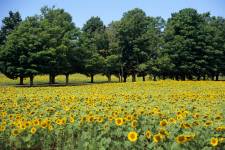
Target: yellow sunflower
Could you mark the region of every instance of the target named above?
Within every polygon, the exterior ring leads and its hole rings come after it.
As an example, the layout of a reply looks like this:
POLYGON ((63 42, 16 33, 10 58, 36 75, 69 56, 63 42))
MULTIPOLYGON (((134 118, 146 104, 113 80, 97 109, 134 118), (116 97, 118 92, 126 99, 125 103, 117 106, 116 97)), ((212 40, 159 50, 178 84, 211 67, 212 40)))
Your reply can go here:
POLYGON ((159 129, 159 134, 161 134, 163 138, 168 137, 166 136, 170 136, 169 135, 168 131, 162 128, 159 129))
POLYGON ((12 129, 12 134, 13 136, 17 136, 19 134, 19 130, 15 129, 13 131, 12 129))
POLYGON ((36 119, 34 120, 33 120, 32 124, 35 126, 39 125, 39 121, 40 120, 36 119))
POLYGON ((169 123, 176 123, 176 119, 173 118, 169 118, 168 122, 169 120, 169 123))
POLYGON ((45 122, 41 122, 41 126, 42 128, 46 128, 47 127, 47 123, 44 121, 45 122))
POLYGON ((137 141, 138 137, 138 134, 134 131, 128 133, 128 137, 129 141, 133 142, 137 141))
POLYGON ((131 127, 134 128, 136 128, 137 124, 137 121, 135 120, 134 119, 131 123, 131 127))
POLYGON ((116 118, 115 120, 115 124, 118 126, 120 126, 124 124, 124 122, 123 118, 116 118))
POLYGON ((0 132, 4 131, 6 127, 3 125, 1 125, 0 128, 0 132))
POLYGON ((35 134, 37 129, 34 127, 31 128, 31 133, 34 134, 35 134))
POLYGON ((176 137, 176 141, 177 143, 182 144, 188 141, 189 140, 185 137, 187 136, 181 135, 180 135, 176 137))
POLYGON ((161 134, 157 134, 153 136, 153 140, 156 144, 157 143, 163 139, 162 135, 161 134))
POLYGON ((164 127, 165 126, 168 124, 167 120, 163 119, 164 120, 160 121, 160 126, 164 127))
POLYGON ((219 142, 218 138, 213 138, 215 137, 211 138, 210 144, 215 147, 216 146, 218 145, 218 140, 219 142))
POLYGON ((53 130, 53 126, 51 125, 48 126, 49 131, 52 131, 53 130))
POLYGON ((102 117, 98 117, 97 120, 98 123, 102 123, 104 120, 104 118, 102 117))
POLYGON ((70 117, 69 121, 70 119, 70 123, 74 123, 75 121, 74 117, 70 117))
POLYGON ((151 138, 151 131, 149 130, 148 129, 145 133, 146 138, 149 139, 151 138))

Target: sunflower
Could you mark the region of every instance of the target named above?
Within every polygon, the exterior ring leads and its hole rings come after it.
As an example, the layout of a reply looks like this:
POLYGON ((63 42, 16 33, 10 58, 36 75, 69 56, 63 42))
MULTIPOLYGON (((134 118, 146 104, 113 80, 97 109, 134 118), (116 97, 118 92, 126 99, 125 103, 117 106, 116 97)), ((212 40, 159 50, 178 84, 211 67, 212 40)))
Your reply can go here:
POLYGON ((163 138, 164 138, 169 135, 168 131, 162 128, 159 129, 159 134, 161 134, 163 138))
POLYGON ((35 134, 37 129, 34 127, 31 128, 31 133, 34 134, 35 134))
POLYGON ((200 123, 198 121, 194 121, 192 124, 192 126, 198 126, 200 123))
POLYGON ((135 120, 134 119, 131 123, 131 127, 134 128, 136 128, 137 124, 137 121, 135 120))
POLYGON ((169 123, 176 123, 176 119, 173 118, 169 118, 168 122, 169 120, 169 123))
POLYGON ((80 119, 81 122, 84 122, 88 119, 84 116, 82 116, 80 119))
POLYGON ((199 114, 195 114, 191 117, 195 118, 193 119, 197 119, 201 116, 199 114))
POLYGON ((157 134, 153 136, 153 140, 156 144, 157 143, 163 139, 162 135, 161 134, 157 134))
POLYGON ((218 144, 218 138, 213 138, 215 137, 211 138, 210 144, 213 146, 217 146, 218 144))
POLYGON ((220 142, 224 142, 225 140, 225 138, 223 137, 219 139, 220 142))
POLYGON ((115 117, 119 116, 118 115, 118 112, 113 112, 112 116, 113 115, 115 117))
POLYGON ((180 135, 176 137, 176 142, 180 144, 182 144, 188 141, 187 137, 183 135, 180 135))
POLYGON ((222 126, 217 127, 215 130, 218 132, 220 132, 225 131, 225 126, 222 125, 222 126))
POLYGON ((36 120, 32 121, 32 124, 35 126, 39 125, 39 120, 38 119, 34 119, 36 120))
POLYGON ((187 141, 191 141, 195 136, 196 135, 185 135, 185 136, 187 140, 187 141))
POLYGON ((58 118, 58 120, 57 118, 55 122, 57 123, 55 124, 62 125, 61 123, 61 119, 58 118))
POLYGON ((7 114, 7 112, 2 112, 2 118, 4 118, 7 114))
POLYGON ((0 128, 0 132, 4 131, 6 127, 3 125, 1 125, 0 128))
POLYGON ((53 130, 53 126, 51 125, 48 126, 49 131, 52 131, 53 130))
POLYGON ((6 126, 6 124, 7 124, 5 120, 4 122, 3 120, 2 125, 6 126))
POLYGON ((151 138, 151 131, 149 130, 148 129, 145 133, 146 138, 149 139, 151 138))
POLYGON ((165 126, 168 124, 167 120, 163 119, 165 120, 160 121, 160 126, 164 127, 165 126))
POLYGON ((109 127, 110 126, 106 124, 105 126, 104 124, 104 128, 106 131, 109 127))
POLYGON ((114 119, 113 118, 112 116, 109 116, 108 119, 110 122, 114 119))
POLYGON ((124 122, 123 118, 116 118, 115 120, 115 124, 118 126, 120 126, 124 124, 124 122))
POLYGON ((20 129, 24 129, 22 130, 26 129, 26 128, 25 124, 20 124, 20 129))
POLYGON ((104 121, 103 117, 98 117, 97 120, 98 123, 102 123, 104 121))
POLYGON ((133 117, 132 115, 127 115, 126 118, 127 121, 132 121, 133 117))
POLYGON ((219 115, 214 118, 217 120, 221 120, 223 117, 220 115, 219 115))
POLYGON ((205 126, 207 127, 211 125, 212 125, 213 122, 209 120, 205 122, 205 126))
POLYGON ((25 127, 28 127, 32 124, 30 123, 32 122, 28 121, 26 122, 25 123, 25 127))
POLYGON ((17 136, 19 134, 19 130, 15 129, 12 131, 12 135, 15 136, 17 136))
POLYGON ((10 121, 11 120, 15 119, 14 118, 14 117, 11 113, 9 116, 10 121))
POLYGON ((47 123, 45 121, 41 123, 41 127, 44 128, 48 127, 47 126, 47 123))
POLYGON ((75 121, 76 120, 72 117, 69 118, 70 122, 70 123, 74 123, 75 121))
POLYGON ((91 115, 87 117, 87 121, 89 122, 93 122, 94 120, 94 116, 91 115))
POLYGON ((128 133, 128 137, 129 141, 133 142, 137 141, 138 134, 134 131, 128 133))
POLYGON ((179 126, 181 126, 181 128, 188 129, 186 128, 191 128, 191 125, 187 123, 183 123, 179 126))
POLYGON ((61 125, 67 124, 66 123, 67 119, 66 118, 62 118, 61 121, 61 125))

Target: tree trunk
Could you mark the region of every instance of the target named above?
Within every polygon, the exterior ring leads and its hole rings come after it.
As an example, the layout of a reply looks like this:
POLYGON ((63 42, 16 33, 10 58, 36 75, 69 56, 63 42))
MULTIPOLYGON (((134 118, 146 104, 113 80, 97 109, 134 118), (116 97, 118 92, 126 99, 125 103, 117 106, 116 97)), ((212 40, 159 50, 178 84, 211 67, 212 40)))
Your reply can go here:
POLYGON ((136 77, 135 73, 132 73, 132 82, 136 82, 136 77))
POLYGON ((49 76, 49 84, 52 84, 52 77, 50 73, 49 76))
POLYGON ((111 75, 109 74, 108 76, 107 74, 108 82, 111 82, 111 75))
POLYGON ((23 85, 24 84, 23 79, 24 81, 24 77, 20 76, 20 81, 19 85, 23 85))
POLYGON ((34 75, 30 76, 30 86, 33 86, 33 82, 34 76, 32 76, 34 75))
POLYGON ((187 79, 189 80, 193 80, 193 79, 192 75, 188 74, 190 75, 187 75, 187 79))
POLYGON ((179 81, 177 80, 179 80, 179 76, 177 75, 175 75, 175 80, 179 81))
POLYGON ((203 75, 203 79, 205 82, 206 79, 206 75, 203 75))
POLYGON ((51 83, 54 84, 55 84, 55 75, 52 75, 52 79, 51 83))
POLYGON ((216 77, 216 81, 220 80, 219 79, 219 75, 217 73, 216 77))
POLYGON ((120 74, 120 72, 118 76, 119 82, 123 82, 122 81, 121 79, 122 79, 120 74))
POLYGON ((214 75, 212 75, 211 78, 211 80, 214 80, 214 75))
POLYGON ((124 78, 123 82, 126 82, 127 76, 124 76, 124 78))
POLYGON ((126 82, 125 76, 124 73, 122 63, 121 66, 121 79, 120 79, 122 83, 123 81, 123 76, 124 78, 124 82, 126 82))
POLYGON ((94 75, 91 75, 91 83, 95 82, 94 81, 94 75))
POLYGON ((145 75, 143 75, 142 78, 143 81, 145 81, 145 75))
POLYGON ((184 81, 185 81, 185 75, 181 75, 181 80, 184 81))
POLYGON ((69 74, 65 74, 66 78, 66 85, 70 84, 69 83, 69 74))
POLYGON ((156 81, 156 76, 154 74, 153 78, 153 81, 156 81))
POLYGON ((167 79, 166 78, 164 74, 163 76, 163 80, 167 79))
POLYGON ((49 77, 49 84, 55 84, 55 77, 57 77, 53 74, 50 74, 49 77))

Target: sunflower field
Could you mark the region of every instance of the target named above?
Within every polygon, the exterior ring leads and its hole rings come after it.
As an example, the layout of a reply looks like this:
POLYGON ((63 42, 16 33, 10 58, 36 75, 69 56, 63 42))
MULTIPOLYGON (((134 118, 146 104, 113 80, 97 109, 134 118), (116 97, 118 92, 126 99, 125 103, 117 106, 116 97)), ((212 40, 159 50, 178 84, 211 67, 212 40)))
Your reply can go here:
POLYGON ((24 87, 0 86, 0 149, 61 149, 65 150, 80 149, 80 150, 105 149, 119 150, 124 149, 171 149, 175 150, 186 149, 190 150, 205 149, 216 149, 220 150, 225 149, 225 83, 221 81, 151 81, 145 81, 147 82, 123 83, 95 84, 75 86, 53 87, 36 87, 28 88, 24 87))

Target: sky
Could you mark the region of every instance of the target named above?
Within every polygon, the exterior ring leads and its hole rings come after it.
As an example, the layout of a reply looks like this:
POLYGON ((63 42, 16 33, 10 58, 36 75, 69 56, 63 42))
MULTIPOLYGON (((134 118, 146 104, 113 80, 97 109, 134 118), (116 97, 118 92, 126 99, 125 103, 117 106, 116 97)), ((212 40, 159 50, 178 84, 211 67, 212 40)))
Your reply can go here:
POLYGON ((110 22, 114 20, 118 20, 122 17, 123 13, 134 8, 140 8, 144 10, 148 16, 160 16, 164 18, 164 19, 168 19, 171 15, 171 13, 177 12, 184 8, 192 8, 196 9, 201 13, 206 12, 210 12, 214 16, 221 16, 225 17, 225 0, 0 0, 0 22, 2 22, 2 19, 7 16, 10 10, 15 11, 19 11, 23 19, 28 16, 32 16, 36 14, 40 14, 40 8, 44 6, 52 7, 53 5, 57 8, 61 8, 65 9, 65 11, 70 13, 73 17, 73 21, 78 27, 82 27, 85 22, 92 16, 99 16, 107 26, 110 22))

